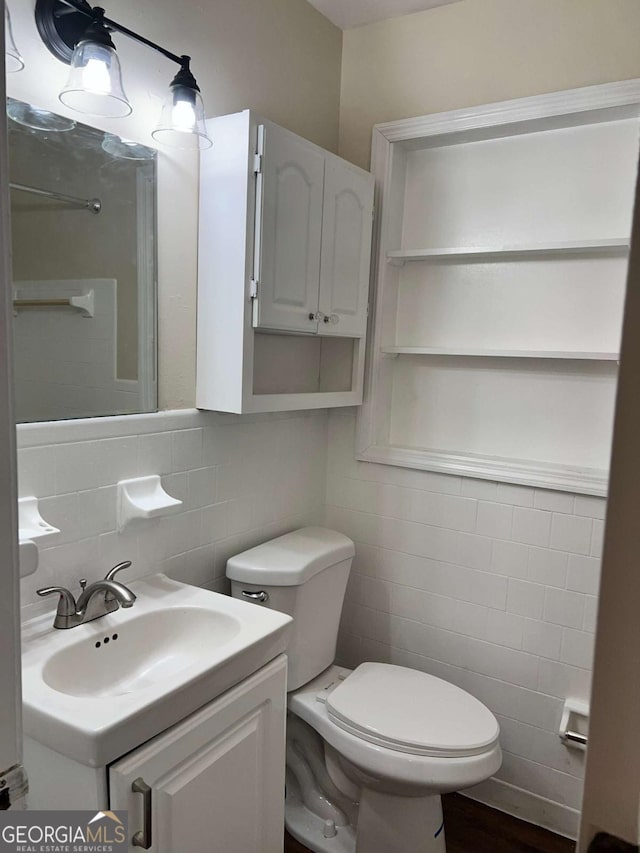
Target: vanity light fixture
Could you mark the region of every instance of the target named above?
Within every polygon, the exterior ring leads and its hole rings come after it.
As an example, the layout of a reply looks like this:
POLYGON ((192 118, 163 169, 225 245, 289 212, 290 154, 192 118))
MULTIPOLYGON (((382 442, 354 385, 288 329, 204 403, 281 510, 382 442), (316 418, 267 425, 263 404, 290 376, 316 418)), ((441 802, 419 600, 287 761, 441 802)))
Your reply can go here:
POLYGON ((91 22, 73 51, 70 74, 67 82, 59 95, 60 102, 81 113, 110 117, 123 117, 133 112, 123 88, 120 65, 111 36, 103 21, 103 9, 95 9, 97 18, 91 22))
POLYGON ((105 16, 104 8, 90 6, 86 0, 36 0, 35 14, 37 27, 46 46, 59 59, 71 66, 70 76, 60 95, 60 100, 68 106, 81 112, 108 117, 121 117, 130 114, 131 108, 123 88, 119 62, 111 36, 115 31, 149 47, 179 65, 180 69, 171 83, 169 95, 163 108, 159 127, 151 134, 159 141, 169 146, 199 150, 212 145, 206 133, 202 101, 197 83, 190 70, 190 57, 185 55, 178 56, 130 29, 105 16))
POLYGON ((190 58, 184 55, 182 67, 171 82, 169 93, 164 103, 158 127, 151 134, 157 141, 173 147, 195 149, 209 148, 212 144, 206 133, 203 104, 199 88, 189 66, 190 58))
POLYGON ((10 14, 7 4, 5 2, 5 67, 7 72, 11 73, 19 71, 24 67, 24 62, 16 46, 13 35, 10 14))

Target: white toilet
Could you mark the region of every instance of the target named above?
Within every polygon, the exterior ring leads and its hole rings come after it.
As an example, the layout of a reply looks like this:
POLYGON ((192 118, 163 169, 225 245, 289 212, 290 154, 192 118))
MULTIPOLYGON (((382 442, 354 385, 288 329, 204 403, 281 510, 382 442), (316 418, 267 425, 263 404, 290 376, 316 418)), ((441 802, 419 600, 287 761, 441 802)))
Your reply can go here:
POLYGON ((289 833, 317 853, 444 853, 445 845, 440 795, 477 784, 493 775, 501 765, 498 724, 492 713, 470 694, 443 680, 412 669, 379 663, 364 663, 352 671, 333 665, 344 595, 355 549, 352 540, 337 532, 319 527, 307 527, 270 541, 230 558, 227 565, 233 596, 291 614, 294 620, 288 654, 287 786, 285 820, 289 833))

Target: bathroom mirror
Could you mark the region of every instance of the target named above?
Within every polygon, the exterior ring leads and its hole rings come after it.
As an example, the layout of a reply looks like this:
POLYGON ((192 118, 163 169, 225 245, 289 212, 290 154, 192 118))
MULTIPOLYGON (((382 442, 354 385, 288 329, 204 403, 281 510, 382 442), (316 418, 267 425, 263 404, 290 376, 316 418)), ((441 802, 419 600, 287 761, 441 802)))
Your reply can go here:
POLYGON ((156 380, 156 151, 10 98, 7 103, 9 138, 13 259, 13 320, 16 414, 18 423, 155 411, 157 407, 156 380))

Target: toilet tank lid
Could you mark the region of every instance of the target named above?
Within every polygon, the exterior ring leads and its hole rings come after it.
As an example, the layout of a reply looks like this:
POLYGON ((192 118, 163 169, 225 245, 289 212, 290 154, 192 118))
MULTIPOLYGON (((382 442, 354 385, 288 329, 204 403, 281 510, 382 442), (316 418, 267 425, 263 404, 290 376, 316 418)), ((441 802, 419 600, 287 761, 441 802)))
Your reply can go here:
POLYGON ((353 558, 355 550, 353 541, 339 532, 320 527, 305 527, 271 540, 232 557, 227 561, 226 576, 232 580, 263 585, 289 586, 300 585, 321 571, 342 561, 353 558))

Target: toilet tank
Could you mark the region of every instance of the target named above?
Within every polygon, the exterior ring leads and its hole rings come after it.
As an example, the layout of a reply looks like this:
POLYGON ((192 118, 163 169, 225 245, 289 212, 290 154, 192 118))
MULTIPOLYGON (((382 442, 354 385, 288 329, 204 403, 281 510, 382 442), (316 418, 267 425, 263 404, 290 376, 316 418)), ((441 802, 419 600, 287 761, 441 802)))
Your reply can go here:
POLYGON ((233 597, 253 602, 288 614, 294 619, 287 652, 289 664, 287 689, 291 691, 308 682, 332 664, 335 657, 339 624, 348 577, 355 550, 353 540, 335 531, 319 527, 306 527, 269 541, 230 558, 227 563, 226 573, 231 582, 233 597))

